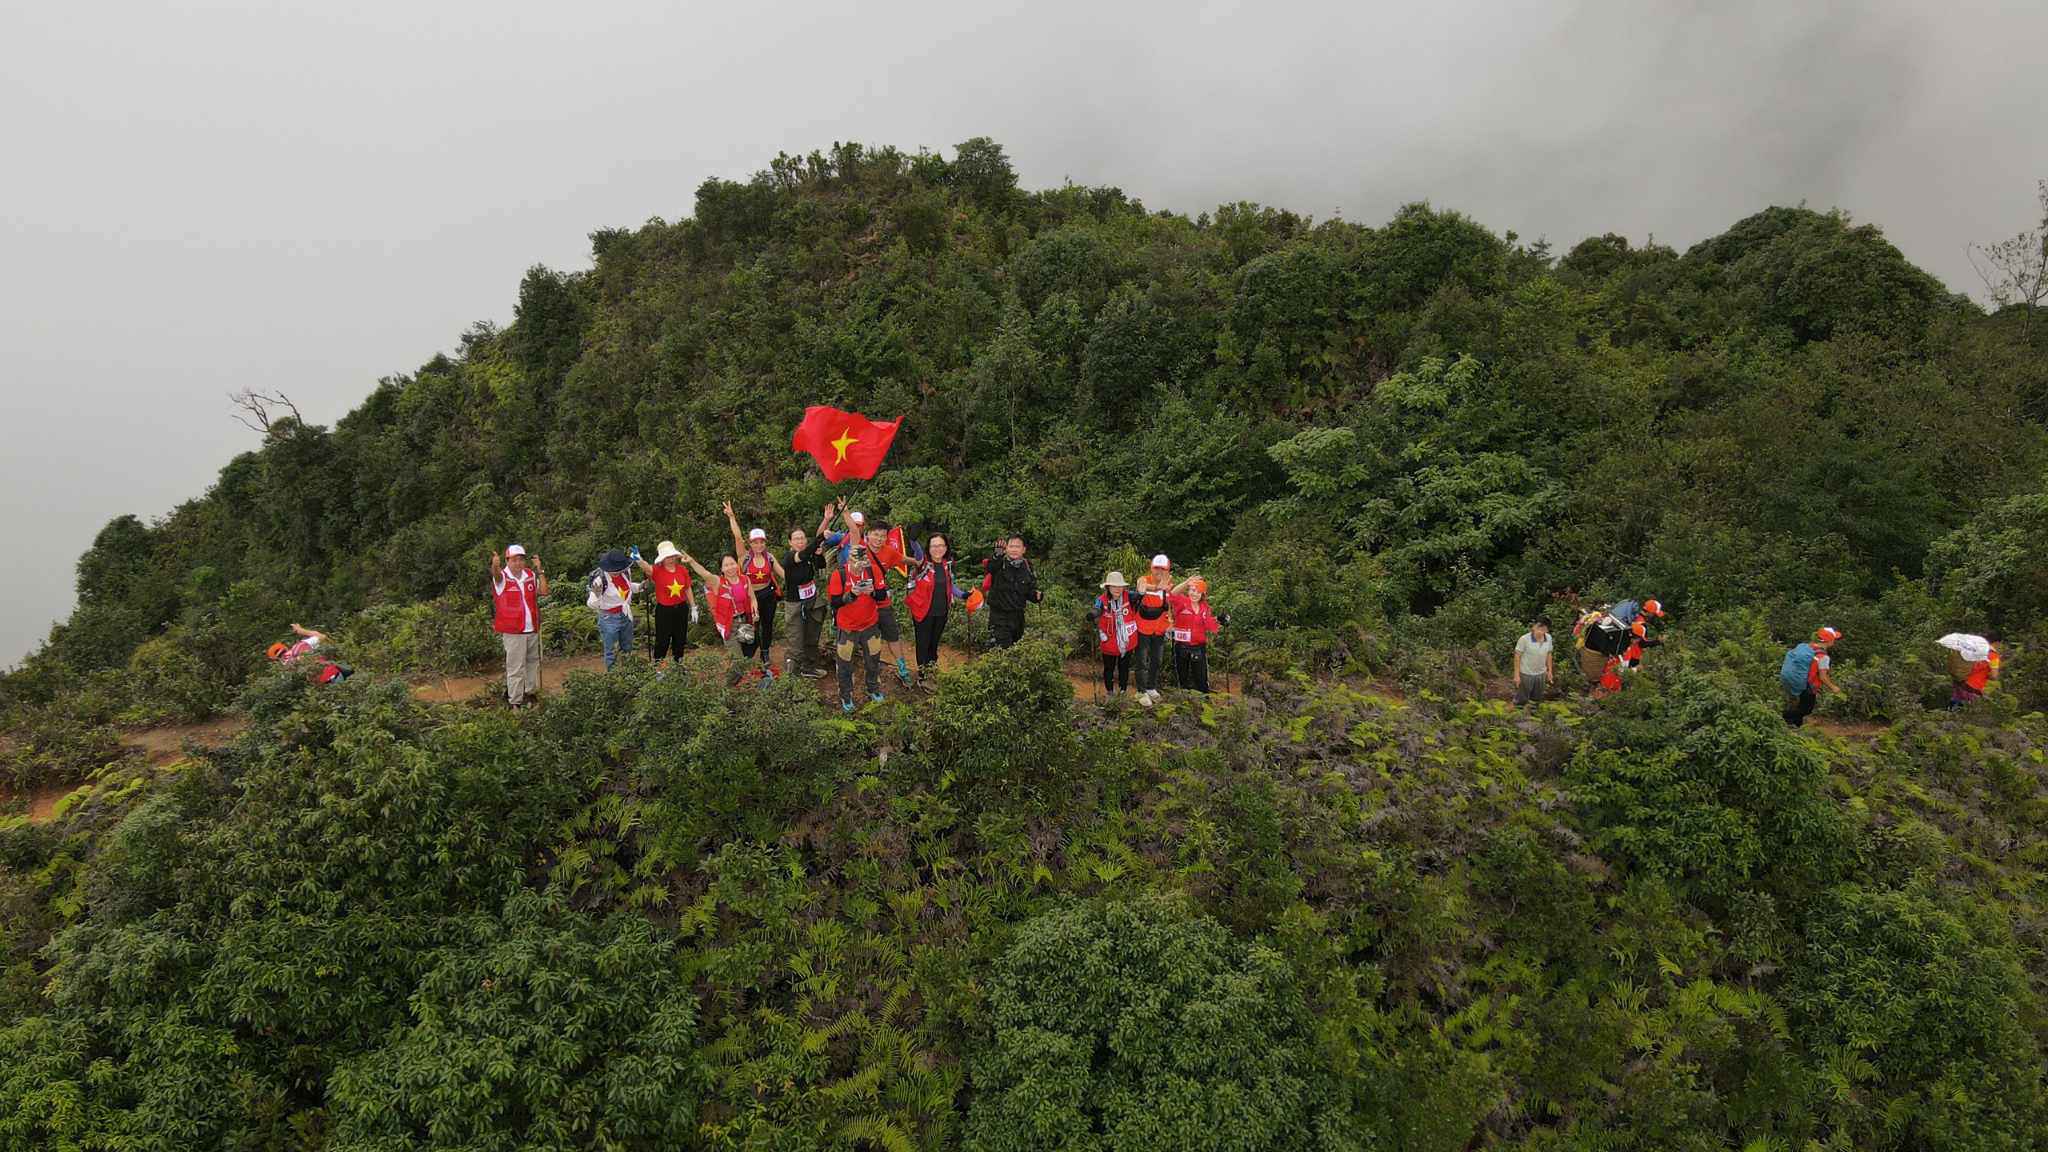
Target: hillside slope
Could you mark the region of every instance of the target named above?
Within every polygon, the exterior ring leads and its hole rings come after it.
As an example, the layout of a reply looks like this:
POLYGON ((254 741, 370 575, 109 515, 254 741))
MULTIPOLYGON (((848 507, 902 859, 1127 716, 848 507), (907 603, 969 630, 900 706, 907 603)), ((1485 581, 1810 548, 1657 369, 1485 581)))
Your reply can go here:
MULTIPOLYGON (((206 493, 156 524, 114 520, 79 564, 79 610, 0 690, 0 786, 77 788, 47 813, 0 812, 0 1148, 1126 1149, 2039 1149, 2048 1143, 2048 716, 2044 331, 1947 296, 1867 225, 1803 209, 1768 208, 1685 253, 1602 235, 1562 254, 1421 204, 1374 228, 1235 203, 1196 219, 1150 212, 1113 189, 1019 190, 997 145, 971 140, 950 157, 843 146, 699 189, 690 219, 595 234, 590 272, 527 274, 514 323, 384 383, 331 430, 282 419, 206 493), (957 614, 938 685, 844 715, 809 680, 730 688, 710 644, 682 671, 560 675, 537 712, 430 685, 489 666, 483 553, 516 538, 571 584, 601 548, 671 538, 708 557, 722 547, 724 498, 773 533, 813 523, 831 492, 787 440, 812 402, 907 418, 888 468, 842 494, 890 522, 949 532, 969 558, 1020 530, 1050 588, 1020 648, 986 652, 982 621, 957 614), (1242 691, 1142 708, 1076 696, 1070 663, 1090 655, 1082 606, 1102 572, 1162 551, 1206 573, 1229 620, 1213 658, 1242 691), (1663 643, 1617 695, 1515 709, 1498 697, 1514 641, 1533 616, 1623 594, 1664 600, 1663 643), (1777 714, 1777 659, 1822 622, 1841 628, 1831 730, 1789 730, 1777 714), (1999 692, 1952 714, 1936 635, 1986 631, 2008 655, 1999 692), (360 674, 325 689, 260 657, 291 620, 321 625, 360 674), (207 722, 214 739, 188 757, 134 755, 142 725, 207 722)), ((542 607, 551 669, 596 649, 590 615, 571 586, 542 607)))

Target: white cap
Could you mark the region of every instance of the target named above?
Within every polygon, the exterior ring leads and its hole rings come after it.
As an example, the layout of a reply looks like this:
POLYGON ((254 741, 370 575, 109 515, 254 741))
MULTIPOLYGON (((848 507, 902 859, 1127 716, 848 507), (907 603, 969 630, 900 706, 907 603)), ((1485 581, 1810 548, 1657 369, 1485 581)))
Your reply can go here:
POLYGON ((865 518, 862 512, 858 511, 853 511, 849 513, 849 519, 851 523, 860 524, 865 522, 865 518))
POLYGON ((515 543, 507 546, 504 552, 505 557, 522 556, 526 555, 526 550, 520 545, 515 543))
POLYGON ((1152 568, 1170 568, 1169 560, 1166 554, 1162 553, 1154 556, 1151 561, 1152 568))
POLYGON ((748 536, 750 540, 767 540, 767 535, 764 529, 757 527, 750 529, 748 536))

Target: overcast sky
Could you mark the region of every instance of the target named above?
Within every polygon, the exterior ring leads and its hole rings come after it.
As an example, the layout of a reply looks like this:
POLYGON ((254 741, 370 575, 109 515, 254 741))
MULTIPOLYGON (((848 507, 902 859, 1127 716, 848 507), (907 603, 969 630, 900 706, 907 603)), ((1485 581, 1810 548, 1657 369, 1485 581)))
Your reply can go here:
POLYGON ((0 666, 24 655, 70 607, 73 562, 105 520, 126 511, 154 517, 204 490, 231 454, 257 442, 229 419, 224 393, 247 386, 288 391, 314 421, 331 424, 386 374, 413 370, 477 319, 508 321, 520 273, 532 263, 585 268, 591 230, 687 215, 702 178, 747 176, 775 156, 847 140, 944 149, 977 134, 1002 142, 1026 186, 1114 183, 1151 206, 1194 213, 1239 198, 1375 224, 1414 198, 1467 211, 1491 227, 1568 245, 1604 230, 1686 246, 1774 202, 1849 209, 1959 291, 1976 287, 1963 247, 2029 225, 2034 180, 2048 175, 2047 4, 2020 2, 1397 3, 1028 3, 1008 10, 956 3, 819 4, 361 0, 347 4, 135 4, 0 0, 0 527, 0 666))

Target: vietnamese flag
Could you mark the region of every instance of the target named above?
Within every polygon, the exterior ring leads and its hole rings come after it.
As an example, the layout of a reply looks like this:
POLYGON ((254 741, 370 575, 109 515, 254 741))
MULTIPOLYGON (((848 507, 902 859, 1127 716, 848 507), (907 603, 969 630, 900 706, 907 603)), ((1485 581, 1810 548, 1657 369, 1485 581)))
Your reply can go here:
POLYGON ((847 479, 871 479, 879 469, 897 431, 901 419, 881 422, 872 421, 862 415, 823 406, 810 406, 792 436, 792 449, 809 453, 817 462, 826 479, 834 484, 847 479))

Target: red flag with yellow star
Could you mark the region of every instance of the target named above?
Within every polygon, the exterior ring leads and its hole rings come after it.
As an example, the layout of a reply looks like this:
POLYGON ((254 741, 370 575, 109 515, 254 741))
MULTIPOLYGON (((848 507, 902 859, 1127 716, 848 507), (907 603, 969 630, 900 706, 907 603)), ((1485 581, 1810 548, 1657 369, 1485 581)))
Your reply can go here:
POLYGON ((807 407, 804 418, 792 434, 792 449, 809 453, 817 462, 826 479, 834 484, 846 479, 871 479, 879 469, 901 421, 873 421, 862 415, 822 406, 807 407))

